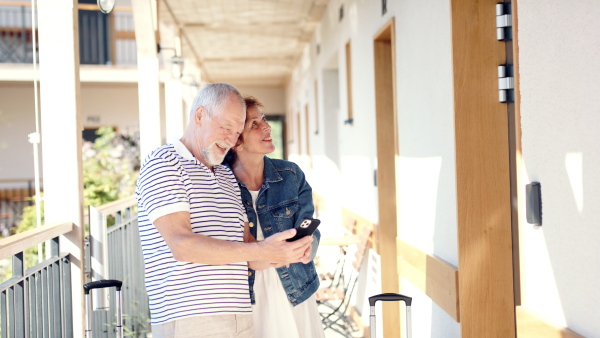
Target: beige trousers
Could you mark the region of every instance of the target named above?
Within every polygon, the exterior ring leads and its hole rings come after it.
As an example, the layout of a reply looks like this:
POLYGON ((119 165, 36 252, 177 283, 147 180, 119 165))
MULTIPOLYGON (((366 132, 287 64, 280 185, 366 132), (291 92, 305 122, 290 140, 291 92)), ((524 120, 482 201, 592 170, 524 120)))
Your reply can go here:
POLYGON ((228 315, 220 315, 198 316, 190 317, 152 326, 152 338, 190 338, 194 337, 221 338, 254 338, 253 319, 252 314, 230 314, 228 315))

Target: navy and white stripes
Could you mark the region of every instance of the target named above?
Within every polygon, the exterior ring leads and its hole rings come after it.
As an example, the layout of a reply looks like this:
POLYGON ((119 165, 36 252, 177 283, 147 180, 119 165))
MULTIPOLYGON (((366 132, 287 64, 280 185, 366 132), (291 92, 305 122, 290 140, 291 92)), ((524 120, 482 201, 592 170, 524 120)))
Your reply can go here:
POLYGON ((231 170, 223 166, 214 166, 214 173, 191 155, 184 145, 178 141, 159 148, 147 157, 141 169, 136 191, 139 209, 138 214, 141 240, 145 264, 146 289, 149 297, 152 325, 197 315, 252 313, 248 289, 248 271, 246 262, 215 266, 203 264, 176 261, 167 245, 152 223, 157 218, 174 212, 189 211, 193 232, 218 239, 239 242, 243 242, 243 208, 241 202, 239 187, 231 170))

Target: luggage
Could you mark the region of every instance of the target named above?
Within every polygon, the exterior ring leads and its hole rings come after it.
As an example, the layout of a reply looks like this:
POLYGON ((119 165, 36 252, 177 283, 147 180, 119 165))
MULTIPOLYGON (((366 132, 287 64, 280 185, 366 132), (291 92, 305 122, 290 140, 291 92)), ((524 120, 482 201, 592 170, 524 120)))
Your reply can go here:
POLYGON ((375 304, 377 300, 386 301, 404 301, 406 305, 406 315, 407 337, 411 338, 412 333, 411 322, 411 306, 412 298, 404 295, 393 293, 385 293, 369 297, 370 313, 370 337, 375 338, 376 336, 375 304))
POLYGON ((90 291, 93 289, 100 289, 110 287, 116 287, 116 293, 117 321, 116 332, 118 338, 122 338, 123 336, 121 291, 122 281, 116 280, 101 280, 92 282, 83 285, 85 295, 86 311, 86 323, 85 338, 92 338, 92 305, 90 291))

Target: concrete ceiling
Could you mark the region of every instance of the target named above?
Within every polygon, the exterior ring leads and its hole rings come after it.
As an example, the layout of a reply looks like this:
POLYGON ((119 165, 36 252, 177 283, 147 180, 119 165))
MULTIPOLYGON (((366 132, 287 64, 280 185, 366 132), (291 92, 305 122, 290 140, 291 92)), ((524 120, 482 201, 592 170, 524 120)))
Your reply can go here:
POLYGON ((284 86, 290 78, 293 69, 299 60, 326 8, 328 0, 160 0, 158 4, 160 22, 180 29, 183 56, 193 55, 202 72, 202 80, 208 82, 225 82, 247 86, 284 86))

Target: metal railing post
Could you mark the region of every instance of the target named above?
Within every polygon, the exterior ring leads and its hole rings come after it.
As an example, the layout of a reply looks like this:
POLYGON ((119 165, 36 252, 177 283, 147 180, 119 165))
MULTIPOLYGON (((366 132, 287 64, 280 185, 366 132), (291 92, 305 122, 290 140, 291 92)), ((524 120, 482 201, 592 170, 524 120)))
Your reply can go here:
MULTIPOLYGON (((89 206, 90 251, 91 255, 91 277, 92 281, 100 280, 109 278, 108 263, 108 256, 107 227, 106 216, 93 206, 89 206)), ((108 307, 109 301, 108 302, 109 295, 107 290, 102 289, 95 293, 94 294, 93 299, 94 309, 104 309, 108 307)))

